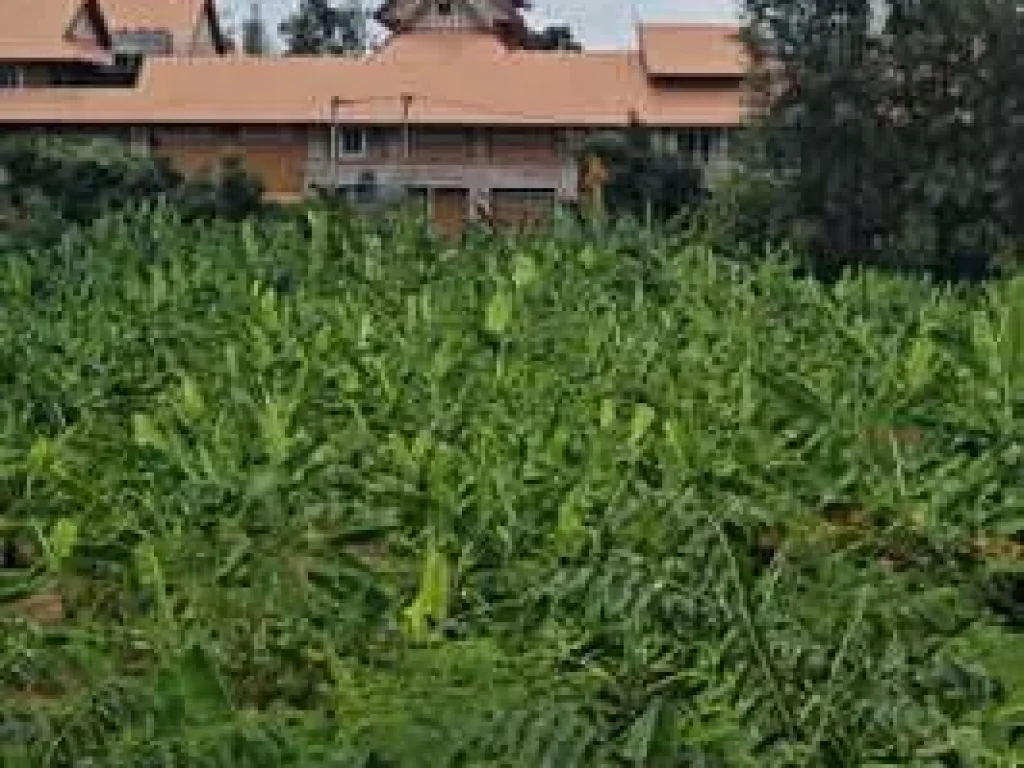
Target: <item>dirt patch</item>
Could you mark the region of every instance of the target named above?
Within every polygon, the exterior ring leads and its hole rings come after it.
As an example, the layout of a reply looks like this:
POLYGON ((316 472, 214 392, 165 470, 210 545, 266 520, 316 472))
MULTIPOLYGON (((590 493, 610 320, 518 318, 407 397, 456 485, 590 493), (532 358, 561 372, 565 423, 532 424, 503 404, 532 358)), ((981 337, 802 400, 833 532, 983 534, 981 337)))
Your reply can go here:
POLYGON ((52 625, 60 623, 65 618, 64 602, 62 597, 57 591, 47 590, 16 601, 6 607, 5 613, 40 625, 52 625))

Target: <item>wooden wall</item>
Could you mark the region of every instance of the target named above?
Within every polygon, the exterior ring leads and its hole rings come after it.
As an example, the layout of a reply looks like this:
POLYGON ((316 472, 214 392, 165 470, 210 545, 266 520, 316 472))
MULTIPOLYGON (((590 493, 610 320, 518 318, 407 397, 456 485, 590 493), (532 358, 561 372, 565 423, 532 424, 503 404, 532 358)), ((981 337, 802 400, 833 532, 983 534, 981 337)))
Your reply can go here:
POLYGON ((291 200, 301 198, 305 193, 305 179, 308 156, 308 137, 305 129, 274 126, 254 128, 170 127, 153 130, 152 145, 154 152, 169 159, 178 170, 189 175, 217 169, 223 160, 232 157, 240 158, 247 169, 262 180, 268 200, 291 200))

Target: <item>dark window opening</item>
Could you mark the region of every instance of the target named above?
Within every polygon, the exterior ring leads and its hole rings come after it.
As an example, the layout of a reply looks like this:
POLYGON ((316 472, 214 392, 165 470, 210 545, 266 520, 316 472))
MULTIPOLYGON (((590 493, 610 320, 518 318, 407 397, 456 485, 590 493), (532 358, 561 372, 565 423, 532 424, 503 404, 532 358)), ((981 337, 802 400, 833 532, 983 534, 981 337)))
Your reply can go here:
POLYGON ((355 128, 345 128, 340 131, 338 139, 338 150, 341 156, 360 156, 365 155, 367 142, 365 130, 355 128))
POLYGON ((0 88, 13 88, 19 86, 19 74, 16 67, 9 65, 0 65, 0 88))

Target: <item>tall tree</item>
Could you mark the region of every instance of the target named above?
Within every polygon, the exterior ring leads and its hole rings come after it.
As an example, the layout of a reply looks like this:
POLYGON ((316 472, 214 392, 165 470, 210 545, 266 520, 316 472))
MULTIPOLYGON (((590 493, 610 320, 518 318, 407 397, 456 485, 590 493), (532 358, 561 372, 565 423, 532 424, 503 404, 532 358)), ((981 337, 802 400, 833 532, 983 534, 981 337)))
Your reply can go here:
POLYGON ((295 12, 279 25, 279 31, 284 39, 286 53, 290 55, 357 55, 365 52, 368 44, 367 19, 361 3, 352 1, 342 6, 335 5, 329 0, 301 0, 295 12))
POLYGON ((788 211, 790 229, 821 259, 893 261, 961 271, 965 261, 981 272, 1002 246, 1020 242, 1022 230, 1022 103, 1024 59, 1020 54, 1021 18, 1014 0, 745 0, 747 34, 760 65, 755 83, 762 97, 761 150, 753 162, 772 175, 775 202, 766 209, 788 211))

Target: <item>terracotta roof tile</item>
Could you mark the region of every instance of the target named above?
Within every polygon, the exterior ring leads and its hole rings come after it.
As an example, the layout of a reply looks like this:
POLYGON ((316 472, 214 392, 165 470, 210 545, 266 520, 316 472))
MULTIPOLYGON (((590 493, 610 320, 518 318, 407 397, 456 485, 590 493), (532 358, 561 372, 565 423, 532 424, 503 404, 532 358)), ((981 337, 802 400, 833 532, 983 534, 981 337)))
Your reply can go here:
POLYGON ((425 60, 429 61, 458 59, 464 61, 481 58, 489 58, 507 54, 508 49, 497 36, 484 32, 463 32, 436 30, 393 35, 388 38, 372 57, 379 61, 395 61, 400 60, 410 65, 425 60))
POLYGON ((639 41, 646 71, 653 77, 740 77, 747 71, 747 58, 744 47, 738 38, 740 28, 735 25, 713 24, 646 24, 639 27, 639 41))

